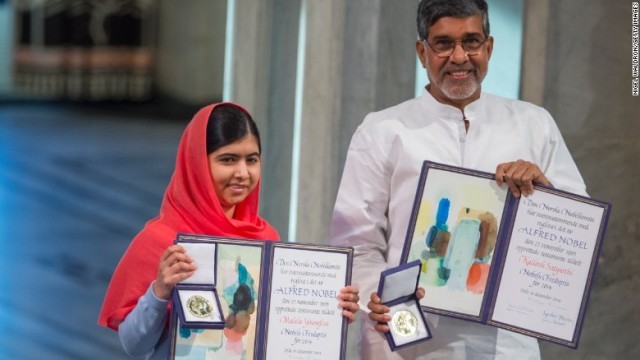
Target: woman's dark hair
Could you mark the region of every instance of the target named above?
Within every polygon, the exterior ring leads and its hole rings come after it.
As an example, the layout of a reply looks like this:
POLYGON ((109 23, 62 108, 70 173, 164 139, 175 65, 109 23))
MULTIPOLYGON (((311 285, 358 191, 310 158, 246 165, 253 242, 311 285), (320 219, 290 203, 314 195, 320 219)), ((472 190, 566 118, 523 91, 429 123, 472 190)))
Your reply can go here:
POLYGON ((254 135, 257 141, 259 150, 261 153, 261 146, 260 137, 257 126, 249 113, 237 106, 229 103, 225 103, 216 106, 210 114, 207 126, 206 142, 207 154, 211 153, 222 147, 240 140, 249 134, 254 135))
POLYGON ((418 36, 420 40, 426 40, 428 36, 428 29, 438 21, 441 17, 454 17, 459 18, 472 16, 482 14, 484 35, 489 37, 490 31, 488 12, 488 6, 485 0, 422 0, 418 6, 417 17, 417 26, 418 36))

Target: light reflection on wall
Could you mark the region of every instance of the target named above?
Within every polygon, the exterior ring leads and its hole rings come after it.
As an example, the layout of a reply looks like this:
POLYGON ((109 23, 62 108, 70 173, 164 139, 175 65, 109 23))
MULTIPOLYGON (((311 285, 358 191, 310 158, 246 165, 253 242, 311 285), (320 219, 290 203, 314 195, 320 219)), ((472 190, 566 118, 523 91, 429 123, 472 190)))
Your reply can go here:
POLYGON ((306 57, 305 54, 307 33, 306 18, 307 0, 302 0, 300 10, 298 45, 298 50, 296 72, 296 85, 294 119, 294 130, 293 135, 292 158, 291 185, 289 215, 289 225, 287 237, 289 242, 296 242, 297 236, 297 209, 299 190, 300 157, 302 114, 302 104, 304 93, 304 73, 306 57))
MULTIPOLYGON (((524 0, 488 0, 489 8, 490 31, 494 39, 494 50, 489 65, 489 70, 487 76, 484 80, 482 86, 482 91, 514 99, 519 99, 522 45, 523 17, 524 0)), ((428 83, 426 73, 416 56, 416 96, 420 95, 424 86, 428 83)))
POLYGON ((4 94, 9 93, 12 87, 11 59, 12 53, 13 27, 14 25, 13 10, 6 1, 0 0, 0 94, 4 94))

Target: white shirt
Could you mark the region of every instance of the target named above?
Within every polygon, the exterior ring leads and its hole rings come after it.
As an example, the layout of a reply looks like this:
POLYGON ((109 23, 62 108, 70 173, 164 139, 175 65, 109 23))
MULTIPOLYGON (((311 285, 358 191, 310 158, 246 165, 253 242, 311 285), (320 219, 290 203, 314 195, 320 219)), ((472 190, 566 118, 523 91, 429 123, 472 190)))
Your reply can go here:
MULTIPOLYGON (((332 245, 354 246, 353 284, 360 289, 362 310, 366 308, 370 293, 376 291, 380 271, 399 265, 421 168, 425 160, 494 173, 498 164, 523 159, 537 164, 551 183, 559 189, 586 196, 585 185, 554 121, 546 110, 528 103, 483 93, 479 99, 466 106, 463 113, 455 107, 439 103, 426 89, 421 96, 384 110, 369 114, 352 137, 334 210, 331 233, 332 245), (471 125, 466 133, 463 120, 465 116, 471 125)), ((494 327, 432 314, 426 314, 434 339, 391 353, 384 337, 373 329, 371 322, 365 313, 360 346, 362 359, 525 359, 539 359, 540 355, 536 339, 494 327)))

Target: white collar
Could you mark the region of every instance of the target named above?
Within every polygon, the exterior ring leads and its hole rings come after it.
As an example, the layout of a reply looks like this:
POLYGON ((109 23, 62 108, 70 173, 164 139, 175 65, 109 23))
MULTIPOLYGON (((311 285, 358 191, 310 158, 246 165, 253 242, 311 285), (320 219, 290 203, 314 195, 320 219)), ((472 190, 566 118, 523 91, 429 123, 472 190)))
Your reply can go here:
MULTIPOLYGON (((462 112, 459 108, 437 101, 425 87, 419 99, 425 110, 433 113, 435 109, 434 115, 440 118, 456 121, 460 121, 463 116, 462 112)), ((477 115, 482 112, 486 102, 486 96, 481 92, 480 97, 467 105, 464 109, 464 117, 471 122, 478 120, 482 117, 477 115)))

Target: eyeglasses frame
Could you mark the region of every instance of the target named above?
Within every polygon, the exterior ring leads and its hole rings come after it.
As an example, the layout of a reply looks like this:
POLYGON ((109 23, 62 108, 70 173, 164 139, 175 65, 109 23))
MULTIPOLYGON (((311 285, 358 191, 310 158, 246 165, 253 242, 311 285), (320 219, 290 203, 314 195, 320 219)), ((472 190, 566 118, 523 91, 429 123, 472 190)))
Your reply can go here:
POLYGON ((484 40, 481 43, 477 50, 477 52, 471 53, 463 47, 463 41, 466 39, 457 40, 453 40, 454 44, 453 48, 444 52, 439 52, 425 39, 420 40, 425 43, 434 53, 437 57, 442 58, 447 58, 451 56, 459 43, 467 57, 475 56, 479 54, 484 46, 487 42, 490 36, 484 36, 484 40), (448 54, 444 55, 446 52, 450 52, 448 54))

